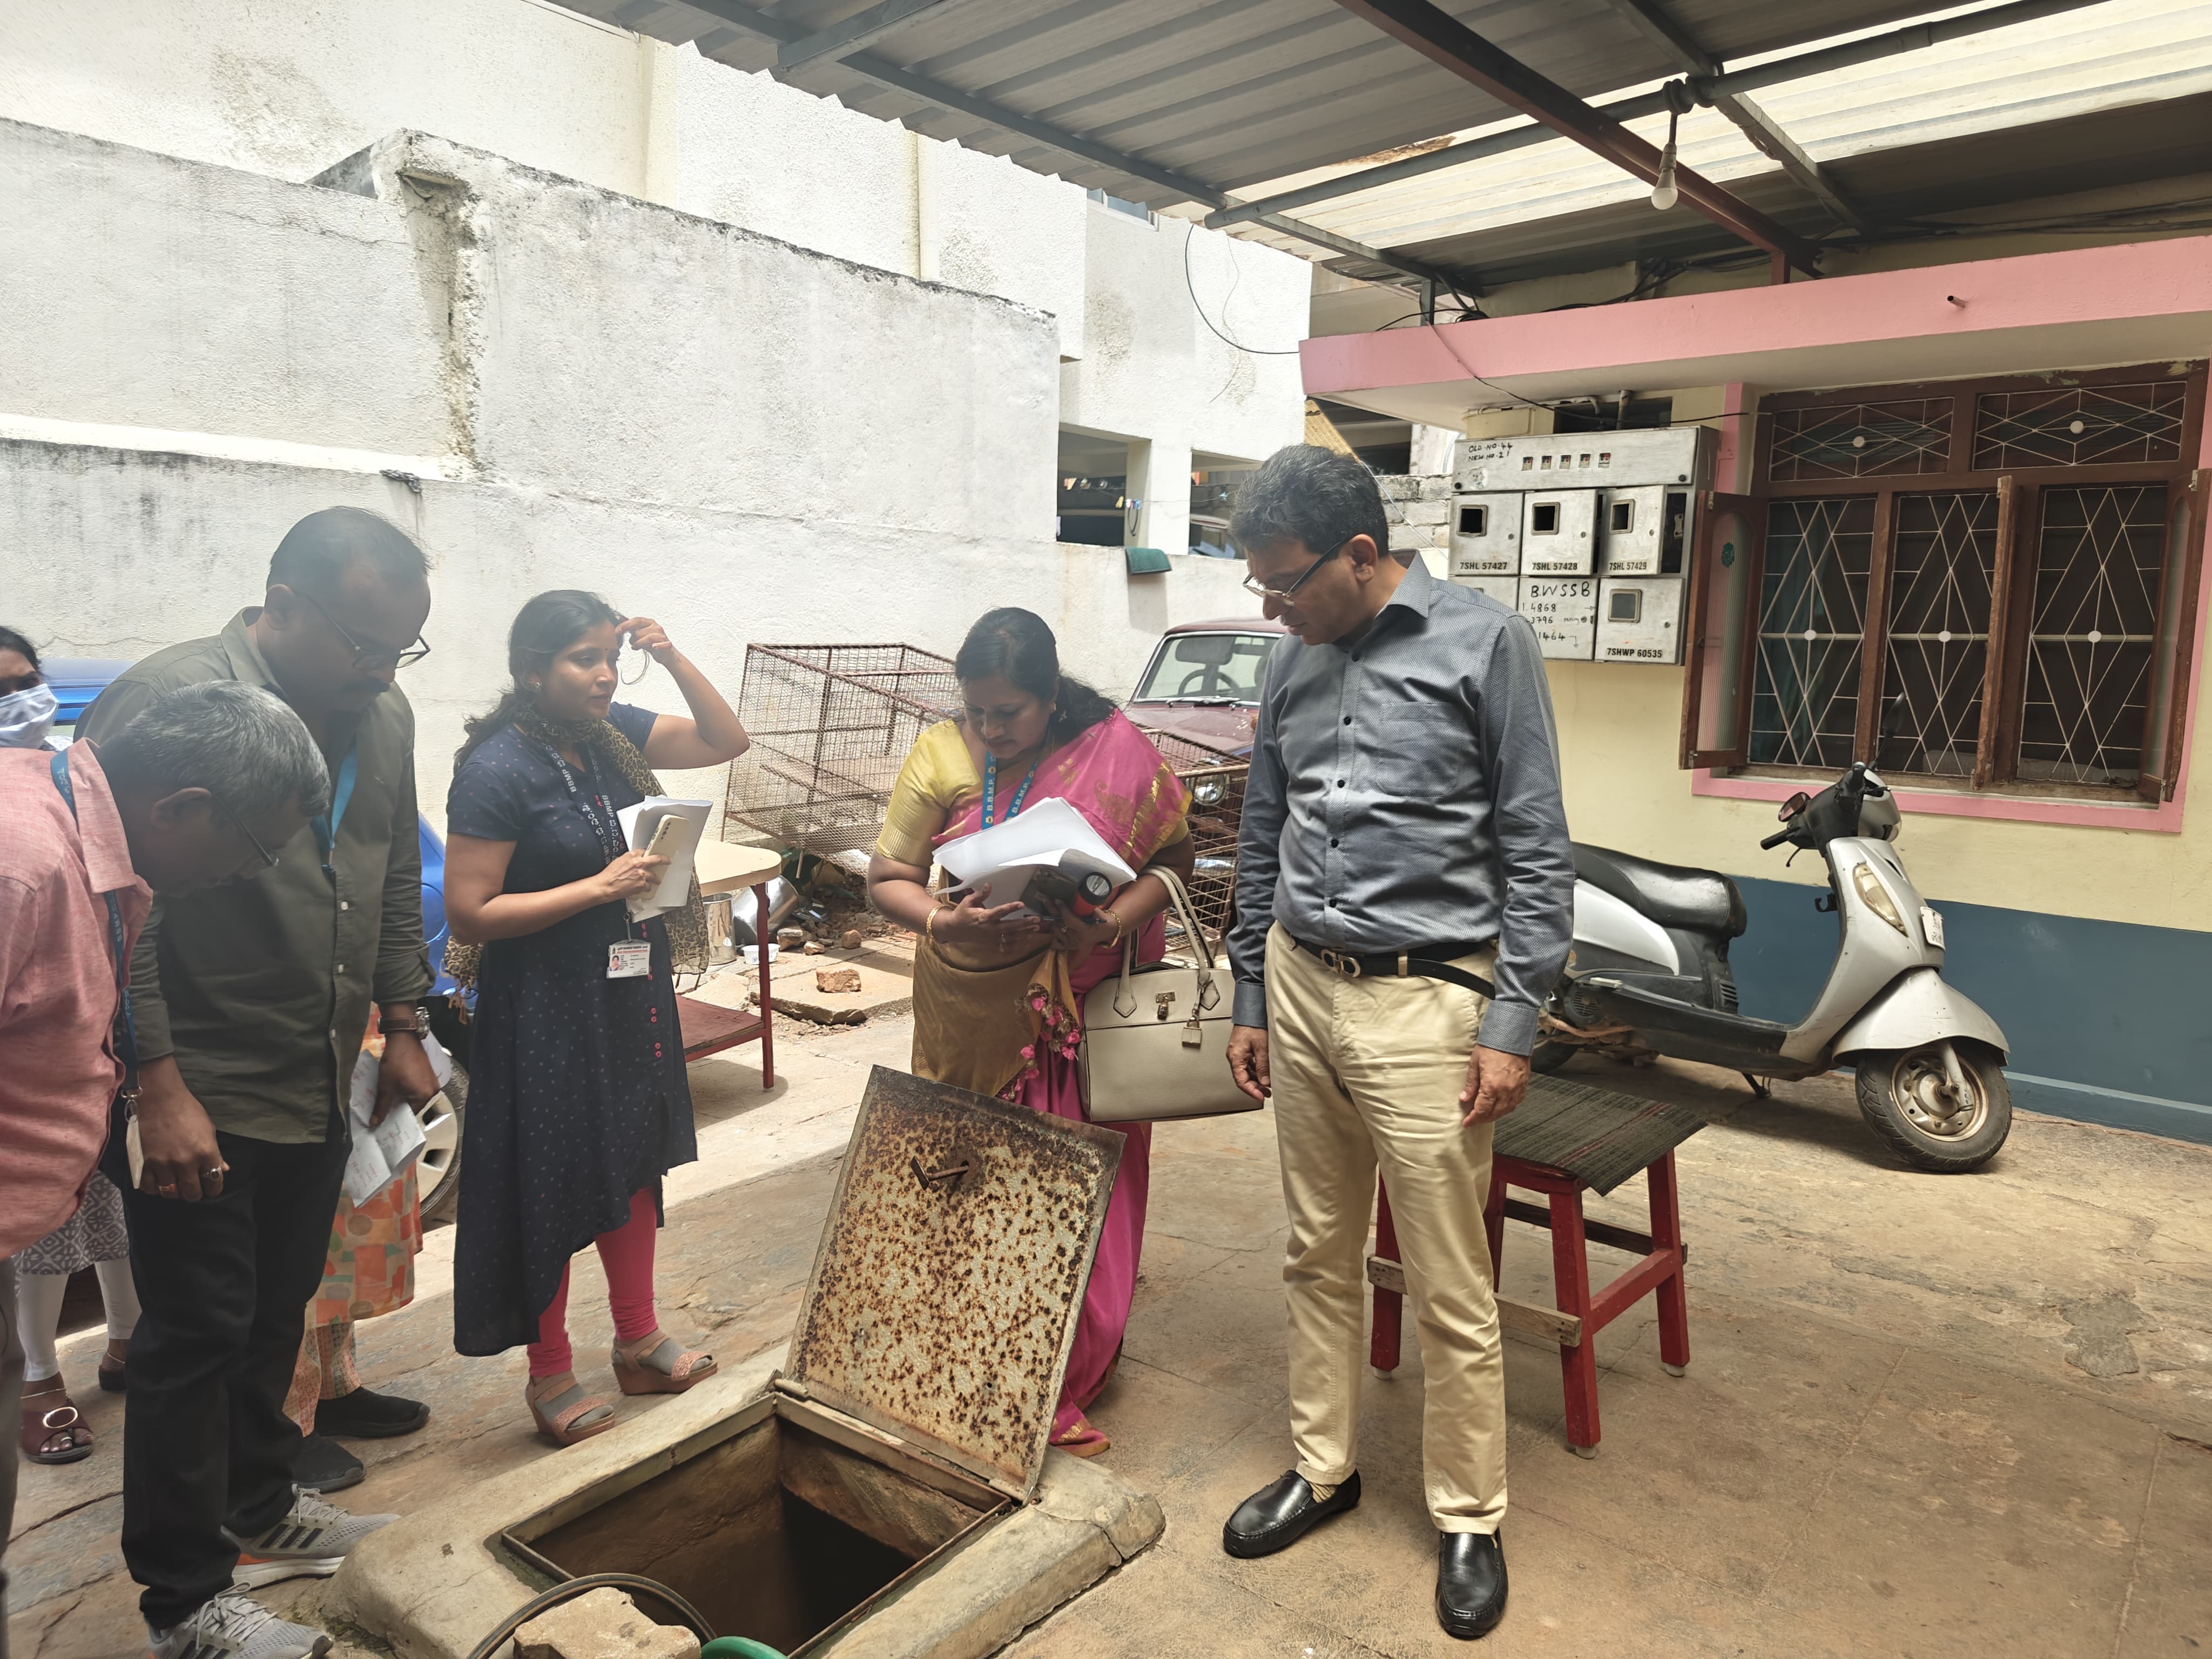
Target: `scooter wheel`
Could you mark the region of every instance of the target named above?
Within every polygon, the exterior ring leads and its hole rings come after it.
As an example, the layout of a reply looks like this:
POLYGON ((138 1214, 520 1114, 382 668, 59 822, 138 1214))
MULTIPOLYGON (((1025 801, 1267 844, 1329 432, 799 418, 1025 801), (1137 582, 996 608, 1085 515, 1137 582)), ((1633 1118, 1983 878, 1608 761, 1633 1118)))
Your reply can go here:
POLYGON ((1556 1073, 1572 1059, 1578 1049, 1575 1044, 1539 1041, 1531 1051, 1529 1060, 1532 1071, 1540 1074, 1556 1073))
POLYGON ((1941 1049, 1933 1045, 1909 1051, 1878 1051, 1860 1054, 1856 1067, 1856 1098, 1863 1115, 1872 1131, 1911 1166, 1936 1173, 1961 1173, 1978 1169, 1997 1152, 2009 1134, 2012 1115, 2008 1084, 1997 1056, 1976 1044, 1961 1042, 1954 1045, 1972 1097, 1962 1103, 1953 1098, 1941 1049))

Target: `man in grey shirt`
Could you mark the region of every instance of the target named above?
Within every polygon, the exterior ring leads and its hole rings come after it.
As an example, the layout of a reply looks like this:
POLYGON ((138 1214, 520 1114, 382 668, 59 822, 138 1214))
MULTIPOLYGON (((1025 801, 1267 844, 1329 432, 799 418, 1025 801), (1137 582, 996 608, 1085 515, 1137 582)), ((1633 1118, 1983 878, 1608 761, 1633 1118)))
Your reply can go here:
POLYGON ((1291 630, 1268 662, 1243 818, 1231 960, 1237 982, 1231 1069, 1247 1094, 1273 1100, 1290 1232, 1285 1260, 1294 1469, 1241 1505, 1224 1525, 1224 1549, 1240 1558, 1274 1553, 1360 1498, 1354 1449, 1362 1364, 1364 1258, 1376 1171, 1387 1182, 1419 1328, 1425 1382, 1424 1442, 1428 1508, 1440 1535, 1437 1612, 1449 1634, 1476 1638, 1503 1617, 1507 1579, 1498 1530, 1506 1504, 1502 1357, 1484 1222, 1493 1124, 1523 1098, 1540 1009, 1563 969, 1571 939, 1574 877, 1541 653, 1528 622, 1471 590, 1437 580, 1417 559, 1392 557, 1380 490, 1363 463, 1314 446, 1293 446, 1269 458, 1242 495, 1231 528, 1267 612, 1291 630))

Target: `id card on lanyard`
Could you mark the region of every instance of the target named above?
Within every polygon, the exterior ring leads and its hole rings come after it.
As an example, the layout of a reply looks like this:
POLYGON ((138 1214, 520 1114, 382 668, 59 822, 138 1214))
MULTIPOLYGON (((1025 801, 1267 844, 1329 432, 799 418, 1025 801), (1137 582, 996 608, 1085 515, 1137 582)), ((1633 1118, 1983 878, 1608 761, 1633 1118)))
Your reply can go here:
MULTIPOLYGON (((592 788, 587 795, 566 758, 549 746, 546 750, 572 799, 592 830, 606 862, 611 864, 626 850, 620 834, 618 819, 598 786, 596 763, 592 767, 592 788)), ((650 977, 652 945, 643 936, 643 924, 637 924, 640 937, 610 944, 605 976, 610 980, 650 977)))

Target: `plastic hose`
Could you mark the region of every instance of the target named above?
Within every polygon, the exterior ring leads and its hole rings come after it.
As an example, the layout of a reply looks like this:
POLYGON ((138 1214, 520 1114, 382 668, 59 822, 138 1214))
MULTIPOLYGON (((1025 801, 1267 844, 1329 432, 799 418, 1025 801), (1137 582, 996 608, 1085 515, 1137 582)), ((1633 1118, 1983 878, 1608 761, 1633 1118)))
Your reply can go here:
POLYGON ((786 1659, 784 1656, 777 1650, 753 1639, 741 1637, 724 1637, 707 1642, 702 1648, 702 1659, 786 1659))

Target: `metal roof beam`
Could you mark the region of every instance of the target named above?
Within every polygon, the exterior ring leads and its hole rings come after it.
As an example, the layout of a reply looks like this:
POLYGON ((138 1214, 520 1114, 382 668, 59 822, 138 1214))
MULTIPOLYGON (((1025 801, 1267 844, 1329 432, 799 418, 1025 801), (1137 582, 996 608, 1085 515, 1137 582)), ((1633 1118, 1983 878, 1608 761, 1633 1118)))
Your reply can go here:
MULTIPOLYGON (((1661 167, 1660 152, 1643 137, 1504 52, 1426 0, 1337 0, 1340 5, 1501 102, 1548 125, 1647 183, 1656 180, 1661 167)), ((1817 275, 1817 247, 1692 169, 1676 163, 1674 179, 1682 200, 1708 219, 1789 264, 1817 275)))
POLYGON ((963 0, 883 0, 878 4, 820 31, 781 44, 774 72, 781 80, 813 63, 842 61, 913 19, 932 13, 943 13, 963 0))
MULTIPOLYGON (((1813 158, 1794 142, 1784 128, 1742 93, 1709 93, 1702 99, 1741 130, 1751 144, 1819 201, 1840 224, 1865 234, 1872 229, 1871 222, 1813 158)), ((1709 83, 1723 74, 1723 65, 1668 15, 1658 0, 1609 0, 1614 9, 1689 74, 1709 83)))
MULTIPOLYGON (((1917 24, 1834 47, 1820 48, 1746 70, 1690 81, 1694 94, 1711 100, 1912 51, 2097 3, 2102 0, 2014 0, 2008 3, 1931 23, 1917 24)), ((1203 222, 1215 229, 1255 219, 1263 213, 1285 211, 1360 192, 1546 142, 1559 135, 1540 123, 1464 141, 1431 152, 1216 210, 1203 222)), ((1598 112, 1620 122, 1665 112, 1665 94, 1654 92, 1601 106, 1598 112)))
MULTIPOLYGON (((865 52, 855 51, 840 58, 843 68, 916 98, 969 116, 1085 161, 1124 173, 1215 209, 1227 205, 1225 193, 1196 178, 1099 143, 930 79, 865 52)), ((1398 271, 1414 279, 1480 292, 1478 282, 1469 274, 1452 274, 1272 213, 1255 217, 1278 233, 1398 271)), ((780 47, 806 43, 812 37, 803 28, 738 0, 686 0, 694 9, 778 42, 780 47)), ((919 0, 894 0, 908 7, 903 16, 913 15, 919 0)), ((959 0, 935 0, 935 3, 957 3, 959 0)))

